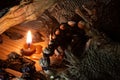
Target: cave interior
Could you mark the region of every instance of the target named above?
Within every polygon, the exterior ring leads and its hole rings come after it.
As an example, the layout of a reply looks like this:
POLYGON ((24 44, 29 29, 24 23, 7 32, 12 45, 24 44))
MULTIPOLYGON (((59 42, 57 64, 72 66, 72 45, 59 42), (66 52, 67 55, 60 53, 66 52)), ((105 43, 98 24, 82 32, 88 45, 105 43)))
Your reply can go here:
POLYGON ((72 0, 74 1, 68 0, 52 0, 54 1, 46 0, 45 1, 39 0, 1 0, 0 3, 0 61, 0 80, 40 80, 103 80, 120 80, 120 13, 119 15, 120 9, 120 0, 72 0), (26 44, 26 35, 29 30, 32 32, 32 41, 33 45, 27 44, 31 51, 35 45, 35 52, 31 52, 34 54, 28 55, 24 55, 27 51, 24 44, 26 44), (24 50, 25 47, 25 52, 24 50))

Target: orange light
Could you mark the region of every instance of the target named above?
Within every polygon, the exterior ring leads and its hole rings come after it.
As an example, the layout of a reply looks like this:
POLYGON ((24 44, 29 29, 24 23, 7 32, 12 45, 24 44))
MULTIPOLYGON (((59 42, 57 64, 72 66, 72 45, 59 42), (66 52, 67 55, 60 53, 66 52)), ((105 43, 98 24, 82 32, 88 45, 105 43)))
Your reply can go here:
POLYGON ((28 31, 27 36, 27 41, 26 39, 27 44, 31 44, 32 42, 32 36, 31 31, 28 31))
POLYGON ((49 38, 51 41, 52 37, 51 34, 50 34, 49 38))

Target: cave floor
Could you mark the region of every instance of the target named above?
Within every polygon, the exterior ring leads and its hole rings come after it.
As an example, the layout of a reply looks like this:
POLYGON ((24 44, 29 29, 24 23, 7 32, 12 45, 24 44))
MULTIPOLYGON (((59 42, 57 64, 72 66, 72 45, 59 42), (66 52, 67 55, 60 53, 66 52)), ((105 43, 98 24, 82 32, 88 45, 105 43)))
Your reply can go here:
MULTIPOLYGON (((9 37, 4 34, 6 33, 4 33, 1 35, 3 40, 3 43, 0 44, 0 55, 1 53, 0 58, 1 60, 5 60, 7 59, 7 55, 11 53, 12 52, 16 52, 21 55, 20 51, 23 47, 23 46, 26 42, 26 36, 29 29, 32 33, 36 32, 36 29, 34 29, 30 27, 27 25, 21 26, 23 25, 18 25, 13 27, 12 27, 9 29, 7 30, 9 31, 18 33, 24 36, 23 38, 15 40, 10 39, 9 37)), ((39 60, 42 56, 42 51, 40 53, 36 53, 30 56, 25 56, 25 57, 30 59, 34 61, 35 61, 35 66, 37 71, 39 71, 43 72, 41 66, 39 64, 39 60)), ((57 60, 54 56, 54 54, 52 58, 51 56, 50 58, 53 62, 53 64, 55 60, 56 62, 54 63, 61 66, 57 67, 59 66, 55 67, 54 65, 53 69, 54 68, 58 71, 60 72, 61 71, 65 69, 66 67, 65 68, 63 64, 63 67, 60 62, 59 64, 59 60, 57 60)), ((33 43, 36 47, 38 45, 42 46, 42 50, 46 47, 48 43, 48 37, 47 39, 45 38, 46 39, 42 42, 33 43)), ((6 71, 18 77, 19 77, 23 74, 19 72, 8 68, 7 70, 6 68, 6 71)), ((45 36, 44 33, 43 35, 45 36)))

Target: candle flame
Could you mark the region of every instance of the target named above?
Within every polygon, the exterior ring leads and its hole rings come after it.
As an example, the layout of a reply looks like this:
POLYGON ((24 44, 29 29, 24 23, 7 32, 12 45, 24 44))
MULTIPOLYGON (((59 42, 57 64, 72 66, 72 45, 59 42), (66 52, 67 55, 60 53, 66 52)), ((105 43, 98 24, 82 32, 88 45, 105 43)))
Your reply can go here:
POLYGON ((33 43, 32 42, 32 38, 31 31, 28 31, 27 36, 27 40, 25 41, 29 44, 33 43))

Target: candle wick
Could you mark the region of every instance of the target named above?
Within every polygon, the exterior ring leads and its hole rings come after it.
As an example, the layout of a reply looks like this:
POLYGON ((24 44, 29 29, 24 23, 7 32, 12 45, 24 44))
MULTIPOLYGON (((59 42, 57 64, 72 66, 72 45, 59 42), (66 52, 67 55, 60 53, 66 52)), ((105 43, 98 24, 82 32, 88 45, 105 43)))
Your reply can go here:
POLYGON ((30 49, 30 45, 32 44, 28 43, 28 49, 30 49))

